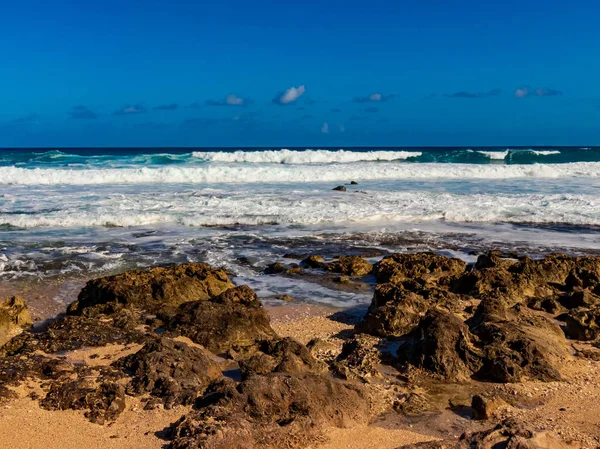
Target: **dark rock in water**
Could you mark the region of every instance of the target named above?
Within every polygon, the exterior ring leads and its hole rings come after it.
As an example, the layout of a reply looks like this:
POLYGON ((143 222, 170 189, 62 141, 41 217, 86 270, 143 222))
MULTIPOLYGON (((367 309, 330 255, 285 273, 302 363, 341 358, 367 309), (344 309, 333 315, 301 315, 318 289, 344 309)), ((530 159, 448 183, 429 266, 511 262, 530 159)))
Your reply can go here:
POLYGON ((472 406, 472 418, 476 420, 487 420, 491 418, 498 409, 500 407, 506 404, 502 399, 496 396, 478 395, 474 395, 472 398, 471 408, 472 406))
POLYGON ((283 263, 279 262, 275 262, 266 267, 263 274, 301 274, 304 270, 297 264, 291 264, 287 265, 283 263))
POLYGON ((97 386, 91 380, 79 378, 75 380, 63 383, 57 383, 53 385, 47 395, 40 403, 41 406, 49 410, 65 410, 69 409, 80 410, 86 410, 85 416, 95 423, 102 424, 113 421, 122 413, 125 408, 125 388, 120 384, 113 382, 102 383, 97 386))
POLYGON ((351 276, 364 276, 370 273, 373 269, 373 265, 361 257, 355 256, 340 256, 338 259, 332 262, 325 264, 324 267, 327 271, 338 273, 351 276))
POLYGON ((381 354, 378 348, 379 339, 365 334, 357 334, 352 339, 345 342, 341 352, 333 364, 333 368, 338 375, 345 379, 358 379, 369 382, 373 379, 383 377, 378 367, 381 361, 381 354))
POLYGON ((239 384, 227 378, 214 384, 197 404, 198 409, 189 413, 172 425, 170 435, 172 439, 170 449, 187 449, 194 447, 217 449, 240 448, 302 448, 314 443, 322 436, 321 431, 326 427, 348 427, 352 425, 367 423, 371 413, 367 393, 359 386, 323 375, 308 373, 294 375, 277 373, 266 375, 254 375, 239 384))
POLYGON ((459 439, 449 439, 418 443, 399 447, 398 449, 498 449, 502 448, 511 449, 563 449, 574 448, 562 441, 559 436, 551 432, 536 432, 515 421, 504 420, 493 428, 487 430, 476 432, 468 432, 461 435, 459 439))
POLYGON ((317 255, 311 255, 302 260, 302 264, 310 268, 321 268, 326 260, 322 257, 317 255))
POLYGON ((221 370, 218 364, 211 358, 211 354, 202 348, 189 346, 185 343, 166 338, 162 338, 148 343, 139 351, 118 361, 112 365, 131 373, 133 378, 128 389, 129 394, 139 395, 149 393, 160 398, 166 408, 181 404, 185 405, 192 404, 197 397, 202 394, 211 382, 221 377, 221 370))
POLYGON ((85 308, 98 304, 103 304, 113 302, 143 309, 148 312, 153 313, 174 309, 185 302, 206 300, 216 296, 233 286, 225 271, 221 269, 211 268, 208 264, 200 263, 188 263, 166 268, 158 267, 143 271, 129 271, 118 275, 101 278, 89 281, 80 293, 77 300, 69 306, 68 313, 74 315, 81 314, 85 308))
POLYGON ((203 346, 215 353, 223 353, 232 348, 251 346, 260 341, 277 338, 276 334, 270 325, 270 319, 253 290, 244 285, 229 289, 218 296, 202 301, 189 302, 180 306, 172 318, 162 317, 167 324, 168 334, 172 336, 182 335, 203 346))
POLYGON ((274 340, 264 341, 259 344, 258 351, 248 359, 239 362, 242 378, 245 379, 249 377, 253 374, 266 374, 276 372, 297 374, 306 372, 319 373, 326 372, 327 368, 323 363, 315 359, 308 348, 294 339, 288 337, 280 340, 274 340))
POLYGON ((333 282, 341 284, 348 284, 351 282, 349 277, 347 276, 339 276, 335 278, 334 277, 333 282))
POLYGON ((573 339, 586 341, 595 340, 600 337, 600 306, 595 306, 590 308, 582 307, 570 310, 569 312, 558 317, 565 322, 565 331, 568 336, 573 339))
POLYGON ((290 295, 284 294, 276 296, 276 299, 287 302, 292 302, 294 301, 294 297, 290 295))
POLYGON ((469 379, 473 373, 478 371, 482 365, 481 351, 476 347, 476 338, 470 332, 467 326, 454 314, 437 310, 431 310, 419 323, 418 327, 413 330, 406 341, 398 348, 397 355, 400 362, 408 363, 414 366, 425 369, 446 380, 455 382, 469 379))
POLYGON ((15 296, 0 301, 0 348, 13 337, 19 333, 24 329, 31 327, 33 323, 31 315, 27 306, 22 298, 15 296))
POLYGON ((460 275, 465 271, 466 263, 459 259, 436 255, 432 253, 420 253, 416 254, 393 254, 382 259, 375 267, 374 271, 378 282, 382 283, 387 282, 396 283, 406 280, 419 278, 428 281, 436 281, 443 277, 460 275))
POLYGON ((332 190, 337 191, 345 191, 348 189, 345 186, 341 185, 339 186, 338 186, 332 189, 332 190))
POLYGON ((354 181, 352 181, 351 180, 350 185, 358 185, 358 182, 354 181))

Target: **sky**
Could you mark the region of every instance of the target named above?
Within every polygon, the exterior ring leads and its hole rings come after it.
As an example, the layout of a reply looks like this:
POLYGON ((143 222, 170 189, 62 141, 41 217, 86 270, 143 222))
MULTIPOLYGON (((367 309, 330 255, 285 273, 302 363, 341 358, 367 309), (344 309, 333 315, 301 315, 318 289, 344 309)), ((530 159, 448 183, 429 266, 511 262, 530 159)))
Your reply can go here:
POLYGON ((214 1, 45 1, 4 2, 0 19, 0 147, 247 146, 413 146, 600 145, 600 3, 596 0, 496 1, 452 0, 338 1, 226 0, 214 1))

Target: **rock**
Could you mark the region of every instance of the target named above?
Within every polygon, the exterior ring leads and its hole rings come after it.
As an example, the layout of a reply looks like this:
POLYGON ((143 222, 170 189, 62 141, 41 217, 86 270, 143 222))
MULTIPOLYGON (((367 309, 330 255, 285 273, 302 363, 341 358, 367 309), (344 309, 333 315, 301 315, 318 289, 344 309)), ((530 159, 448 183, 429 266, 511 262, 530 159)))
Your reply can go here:
POLYGON ((113 421, 122 413, 125 408, 125 388, 120 384, 113 382, 100 383, 97 387, 91 380, 79 378, 75 380, 63 383, 54 383, 50 390, 44 399, 40 401, 40 405, 44 408, 50 410, 65 410, 69 409, 82 410, 87 410, 84 415, 94 423, 103 424, 108 421, 113 421))
POLYGON ((327 368, 323 363, 314 358, 310 351, 307 347, 290 337, 287 337, 276 341, 272 340, 260 342, 257 352, 248 359, 239 361, 240 370, 242 375, 242 379, 246 379, 253 374, 265 374, 277 372, 282 373, 290 373, 297 374, 306 372, 319 373, 326 372, 327 368))
POLYGON ((600 296, 599 296, 587 290, 578 289, 576 290, 565 294, 560 297, 559 301, 561 305, 568 309, 572 309, 582 307, 592 307, 600 304, 600 296))
POLYGON ((351 282, 349 277, 347 276, 339 276, 335 278, 332 280, 336 283, 344 284, 348 284, 351 282))
POLYGON ((187 303, 180 306, 173 317, 163 316, 169 336, 175 336, 182 335, 203 346, 215 353, 223 353, 232 348, 251 346, 263 340, 277 339, 277 335, 271 327, 269 317, 253 290, 244 285, 232 288, 215 297, 205 301, 196 301, 187 303))
POLYGON ((77 300, 69 306, 68 313, 72 315, 79 315, 87 308, 96 304, 119 303, 142 309, 150 313, 163 312, 176 309, 181 304, 192 301, 203 301, 215 297, 233 286, 226 273, 223 269, 211 268, 208 264, 200 263, 187 263, 166 268, 158 267, 142 271, 135 270, 112 276, 105 277, 89 281, 80 293, 77 300))
POLYGON ((304 270, 297 264, 291 264, 287 265, 280 262, 275 263, 271 264, 264 269, 264 274, 301 274, 304 270))
POLYGON ((354 181, 352 181, 351 180, 350 185, 358 185, 358 182, 354 181))
POLYGON ((374 271, 378 282, 383 283, 387 282, 396 283, 403 281, 417 278, 422 279, 428 282, 438 280, 444 277, 461 275, 466 267, 466 263, 459 259, 436 255, 432 253, 420 253, 418 254, 394 254, 384 257, 375 267, 374 271))
POLYGON ((324 427, 347 427, 358 424, 366 424, 371 414, 368 395, 361 387, 323 375, 308 373, 298 375, 276 373, 267 375, 253 375, 238 385, 229 378, 214 384, 197 404, 197 409, 185 415, 171 427, 171 449, 185 449, 196 447, 216 449, 239 448, 302 448, 320 440, 324 427))
POLYGON ((310 351, 313 356, 325 354, 331 354, 335 353, 338 349, 337 349, 336 345, 329 341, 318 338, 314 338, 308 342, 306 346, 310 351))
POLYGON ((311 255, 302 260, 302 264, 307 267, 312 268, 321 268, 326 260, 322 257, 317 255, 311 255))
POLYGON ((397 352, 398 359, 402 363, 406 363, 429 371, 439 377, 452 382, 459 382, 469 379, 473 373, 478 371, 482 365, 481 352, 476 345, 476 338, 470 332, 467 326, 454 314, 437 310, 430 310, 425 317, 421 319, 418 326, 408 335, 408 339, 402 342, 397 352))
POLYGON ((337 191, 344 191, 344 192, 348 189, 345 186, 341 185, 339 186, 338 186, 332 189, 332 190, 337 191))
POLYGON ((328 271, 351 276, 364 276, 370 273, 373 269, 373 265, 360 257, 356 256, 341 256, 336 260, 324 265, 324 268, 328 271))
POLYGON ((571 360, 569 348, 560 327, 550 319, 532 311, 525 306, 518 304, 509 308, 500 300, 489 299, 482 301, 469 323, 472 332, 479 338, 483 353, 483 364, 475 376, 481 379, 498 382, 519 382, 525 378, 546 381, 561 380, 560 367, 571 360))
POLYGON ((365 317, 357 326, 357 331, 383 337, 400 336, 407 334, 414 328, 427 311, 433 308, 439 308, 449 310, 456 308, 460 298, 451 292, 435 287, 425 287, 414 281, 405 281, 397 284, 387 283, 377 285, 372 302, 365 317))
POLYGON ((493 428, 486 430, 475 432, 468 432, 461 435, 459 439, 455 440, 451 439, 432 441, 402 446, 397 449, 496 449, 500 448, 515 449, 567 449, 575 447, 564 443, 555 433, 549 432, 536 432, 514 421, 504 420, 493 428))
POLYGON ((176 405, 191 405, 197 397, 201 395, 211 382, 221 377, 221 370, 218 364, 212 359, 212 355, 200 347, 194 347, 182 342, 166 338, 162 338, 145 344, 141 350, 117 361, 112 365, 132 374, 133 378, 128 389, 129 394, 140 395, 148 393, 161 399, 165 407, 169 409, 176 405))
POLYGON ((281 294, 283 295, 279 295, 275 298, 286 302, 290 302, 294 301, 294 300, 293 296, 285 294, 281 294))
POLYGON ((31 327, 33 323, 31 315, 23 299, 17 296, 13 296, 0 301, 0 348, 13 337, 21 332, 25 329, 31 327))
POLYGON ((490 397, 485 395, 474 395, 472 398, 471 408, 472 406, 472 418, 475 420, 486 420, 491 419, 494 414, 499 407, 506 405, 506 404, 501 398, 494 396, 490 397))
POLYGON ((558 318, 565 322, 565 331, 566 335, 573 339, 586 341, 597 340, 600 336, 600 306, 595 306, 590 308, 582 307, 575 308, 560 316, 558 318))
POLYGON ((343 346, 340 354, 336 359, 333 365, 335 371, 342 379, 357 379, 365 381, 370 381, 375 378, 384 378, 378 367, 381 361, 380 352, 378 348, 379 339, 365 334, 357 334, 352 339, 345 342, 343 346))

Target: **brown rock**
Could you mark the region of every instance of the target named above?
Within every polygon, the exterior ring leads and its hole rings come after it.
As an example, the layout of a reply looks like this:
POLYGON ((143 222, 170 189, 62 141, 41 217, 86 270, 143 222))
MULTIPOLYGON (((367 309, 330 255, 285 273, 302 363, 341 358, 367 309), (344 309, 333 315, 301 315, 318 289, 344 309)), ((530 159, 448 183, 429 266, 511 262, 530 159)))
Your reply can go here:
POLYGON ((168 333, 172 336, 182 335, 203 346, 215 353, 223 353, 232 348, 252 346, 258 342, 277 338, 276 334, 270 325, 270 319, 253 290, 244 285, 229 289, 218 296, 202 301, 189 302, 180 306, 173 317, 166 316, 162 317, 167 324, 168 333))
POLYGON ((213 385, 198 403, 198 410, 188 413, 171 427, 171 449, 187 449, 193 447, 212 449, 245 448, 302 448, 319 440, 325 427, 346 427, 357 424, 366 424, 370 416, 369 397, 361 387, 323 375, 308 373, 298 375, 276 373, 267 375, 253 375, 238 385, 229 378, 213 385))
POLYGON ((589 308, 583 307, 579 307, 571 310, 565 314, 558 317, 565 322, 565 333, 572 339, 588 341, 598 339, 600 336, 600 306, 596 306, 589 308))
POLYGON ((340 354, 334 362, 333 367, 336 373, 344 379, 359 379, 368 382, 375 378, 382 378, 383 376, 378 367, 381 361, 381 356, 378 347, 379 339, 365 334, 357 334, 352 339, 345 342, 340 354))
POLYGON ((75 315, 81 314, 85 308, 98 304, 114 302, 140 308, 152 313, 174 309, 185 302, 207 300, 220 294, 233 286, 225 271, 221 269, 211 268, 208 264, 200 263, 187 263, 166 268, 158 267, 143 271, 129 271, 118 275, 101 278, 89 281, 79 295, 77 300, 69 306, 68 313, 75 315))
POLYGON ((428 281, 434 281, 444 277, 460 275, 464 272, 466 265, 462 260, 443 256, 436 255, 432 253, 421 253, 417 254, 394 254, 386 257, 379 262, 375 267, 375 273, 378 282, 382 283, 387 282, 396 283, 406 280, 418 278, 428 281))
POLYGON ((361 257, 355 256, 340 256, 338 259, 325 265, 324 268, 328 271, 351 276, 364 276, 370 273, 373 269, 373 265, 361 257))
POLYGON ((149 393, 160 398, 167 409, 171 408, 175 405, 185 405, 192 404, 197 397, 202 394, 211 382, 221 377, 221 370, 218 364, 212 359, 212 355, 202 348, 189 346, 185 343, 165 338, 147 343, 140 351, 116 362, 113 365, 133 374, 133 378, 128 389, 128 393, 138 395, 149 393))
POLYGON ((506 404, 501 398, 497 397, 491 397, 484 395, 474 395, 472 398, 471 408, 472 406, 472 418, 476 420, 487 420, 491 418, 494 414, 498 408, 506 404))
POLYGON ((310 268, 321 268, 326 260, 322 257, 317 255, 311 255, 302 260, 302 264, 310 268))
POLYGON ((348 189, 345 186, 341 185, 339 186, 338 186, 332 189, 332 190, 337 191, 344 191, 344 192, 348 189))
POLYGON ((30 313, 23 299, 17 296, 13 296, 0 301, 0 348, 13 337, 21 332, 25 329, 31 327, 33 323, 30 313))

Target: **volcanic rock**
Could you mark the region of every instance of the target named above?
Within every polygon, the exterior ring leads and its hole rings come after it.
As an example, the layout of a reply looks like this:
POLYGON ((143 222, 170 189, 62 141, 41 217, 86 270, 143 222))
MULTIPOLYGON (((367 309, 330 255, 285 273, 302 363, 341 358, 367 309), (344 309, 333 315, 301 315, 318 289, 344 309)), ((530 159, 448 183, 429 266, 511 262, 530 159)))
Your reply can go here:
POLYGON ((328 271, 351 276, 364 276, 370 273, 373 269, 373 265, 360 257, 356 256, 341 256, 336 260, 324 265, 324 268, 328 271))
POLYGON ((420 278, 427 282, 436 281, 444 277, 460 275, 465 271, 466 263, 459 259, 436 255, 432 253, 421 253, 417 254, 393 254, 382 259, 375 267, 374 271, 378 282, 381 283, 387 282, 396 283, 409 279, 420 278))
POLYGON ((13 337, 19 333, 24 329, 31 327, 33 323, 31 315, 23 299, 17 296, 13 296, 0 301, 0 348, 13 337))

